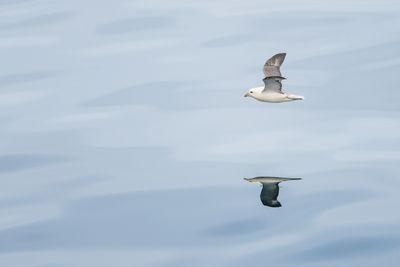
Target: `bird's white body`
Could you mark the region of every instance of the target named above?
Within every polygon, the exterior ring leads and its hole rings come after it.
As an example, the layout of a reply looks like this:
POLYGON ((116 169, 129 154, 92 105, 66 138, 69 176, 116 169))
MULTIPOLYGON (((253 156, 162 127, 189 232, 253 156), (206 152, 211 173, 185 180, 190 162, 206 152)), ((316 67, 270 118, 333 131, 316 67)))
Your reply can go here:
POLYGON ((254 183, 262 183, 260 184, 267 183, 279 183, 284 181, 297 180, 301 180, 301 178, 297 178, 281 177, 262 176, 261 176, 260 177, 248 178, 244 178, 244 180, 254 183))
POLYGON ((283 92, 268 91, 264 91, 264 87, 254 87, 249 90, 249 92, 253 92, 248 94, 248 96, 252 97, 257 100, 264 102, 277 103, 287 102, 296 100, 300 100, 304 99, 304 97, 290 94, 283 92))
POLYGON ((303 100, 305 97, 290 94, 283 91, 282 88, 282 80, 287 79, 281 76, 280 67, 284 60, 286 55, 285 53, 280 53, 275 55, 266 61, 263 68, 264 76, 263 83, 264 81, 264 87, 258 87, 252 88, 243 96, 247 97, 251 97, 259 101, 265 102, 276 103, 288 102, 296 100, 303 100))

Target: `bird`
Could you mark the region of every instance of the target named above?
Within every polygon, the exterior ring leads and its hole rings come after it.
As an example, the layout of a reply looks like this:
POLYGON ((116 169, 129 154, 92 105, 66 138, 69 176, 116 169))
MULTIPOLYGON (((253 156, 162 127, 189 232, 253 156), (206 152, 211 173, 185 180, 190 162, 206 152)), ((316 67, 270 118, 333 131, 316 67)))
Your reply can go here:
POLYGON ((286 53, 278 53, 267 60, 263 67, 263 70, 265 78, 263 79, 264 85, 263 87, 255 87, 248 90, 244 97, 251 97, 259 101, 266 102, 275 103, 279 103, 293 101, 298 100, 302 100, 305 98, 302 96, 295 95, 282 91, 282 80, 287 79, 281 75, 280 68, 286 56, 286 53))
POLYGON ((279 193, 279 183, 284 181, 297 180, 301 180, 301 178, 291 178, 281 177, 261 176, 257 176, 259 177, 249 178, 245 178, 243 179, 252 183, 260 183, 263 187, 260 196, 261 201, 264 206, 275 207, 282 207, 281 203, 277 200, 279 193))

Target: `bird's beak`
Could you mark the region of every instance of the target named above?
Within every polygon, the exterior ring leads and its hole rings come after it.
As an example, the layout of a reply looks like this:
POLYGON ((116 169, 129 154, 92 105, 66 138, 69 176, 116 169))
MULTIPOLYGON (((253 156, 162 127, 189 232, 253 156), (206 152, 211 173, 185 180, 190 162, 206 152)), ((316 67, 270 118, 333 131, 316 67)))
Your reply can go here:
POLYGON ((243 96, 246 97, 250 96, 249 93, 247 93, 243 96))

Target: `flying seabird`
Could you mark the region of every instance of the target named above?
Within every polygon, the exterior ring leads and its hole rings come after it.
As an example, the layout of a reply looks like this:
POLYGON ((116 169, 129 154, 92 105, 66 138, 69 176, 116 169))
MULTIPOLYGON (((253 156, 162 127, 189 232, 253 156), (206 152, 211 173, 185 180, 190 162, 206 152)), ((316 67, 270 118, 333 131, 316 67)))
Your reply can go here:
POLYGON ((278 177, 258 176, 260 177, 250 178, 244 178, 244 180, 254 183, 259 182, 257 183, 261 183, 263 187, 260 196, 261 201, 265 206, 274 207, 281 207, 281 203, 277 200, 279 193, 279 183, 284 181, 295 180, 301 180, 301 178, 290 178, 278 177))
POLYGON ((268 59, 264 65, 263 70, 265 78, 263 79, 264 85, 263 87, 255 87, 250 89, 244 96, 246 97, 250 96, 260 101, 265 102, 277 103, 286 102, 297 100, 303 100, 305 97, 290 94, 282 91, 282 85, 281 81, 285 79, 281 74, 280 68, 286 56, 286 53, 279 53, 268 59))

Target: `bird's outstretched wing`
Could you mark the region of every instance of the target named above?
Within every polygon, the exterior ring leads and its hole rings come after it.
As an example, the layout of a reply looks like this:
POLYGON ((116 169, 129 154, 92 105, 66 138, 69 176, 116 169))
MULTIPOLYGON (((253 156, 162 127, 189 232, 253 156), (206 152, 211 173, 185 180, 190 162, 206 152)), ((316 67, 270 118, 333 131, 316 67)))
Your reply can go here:
POLYGON ((282 77, 280 70, 280 66, 281 66, 286 56, 286 53, 280 53, 275 55, 266 61, 263 68, 264 76, 265 77, 279 76, 282 77))
POLYGON ((275 200, 276 201, 279 194, 279 183, 262 183, 263 187, 260 196, 260 198, 263 204, 266 205, 275 200))
POLYGON ((268 77, 263 79, 265 86, 262 92, 271 92, 282 93, 282 85, 281 80, 285 78, 278 76, 271 76, 273 77, 268 77))

